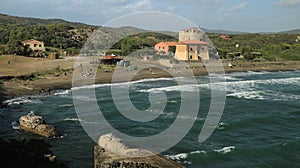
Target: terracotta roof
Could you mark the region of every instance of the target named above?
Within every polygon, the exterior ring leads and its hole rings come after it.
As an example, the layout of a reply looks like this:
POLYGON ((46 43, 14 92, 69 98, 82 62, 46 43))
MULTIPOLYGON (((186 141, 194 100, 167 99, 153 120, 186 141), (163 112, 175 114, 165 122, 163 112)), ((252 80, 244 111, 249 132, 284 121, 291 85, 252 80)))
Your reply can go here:
POLYGON ((208 45, 209 43, 198 40, 184 40, 186 41, 181 41, 176 44, 179 45, 186 45, 191 44, 194 45, 192 44, 197 45, 208 45))
POLYGON ((45 43, 37 40, 31 39, 29 40, 25 40, 20 43, 22 43, 26 44, 29 43, 38 44, 43 43, 45 43))
POLYGON ((167 44, 169 46, 176 46, 176 43, 178 42, 165 42, 165 44, 167 44))
POLYGON ((176 46, 177 43, 175 42, 162 42, 155 44, 157 45, 164 44, 170 46, 176 46))

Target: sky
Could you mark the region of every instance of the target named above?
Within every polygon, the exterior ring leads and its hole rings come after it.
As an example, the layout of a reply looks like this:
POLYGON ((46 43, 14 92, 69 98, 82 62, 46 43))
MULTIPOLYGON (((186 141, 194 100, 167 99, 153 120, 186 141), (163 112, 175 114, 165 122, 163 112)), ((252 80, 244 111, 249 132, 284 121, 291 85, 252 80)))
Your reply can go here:
MULTIPOLYGON (((17 16, 41 18, 58 18, 70 21, 81 22, 96 25, 104 25, 116 18, 137 12, 150 11, 170 12, 170 13, 187 19, 200 27, 211 29, 217 29, 248 32, 276 32, 300 28, 300 0, 0 0, 0 13, 17 16)), ((158 19, 158 22, 163 22, 163 19, 158 19)), ((146 22, 147 18, 142 21, 146 22)))

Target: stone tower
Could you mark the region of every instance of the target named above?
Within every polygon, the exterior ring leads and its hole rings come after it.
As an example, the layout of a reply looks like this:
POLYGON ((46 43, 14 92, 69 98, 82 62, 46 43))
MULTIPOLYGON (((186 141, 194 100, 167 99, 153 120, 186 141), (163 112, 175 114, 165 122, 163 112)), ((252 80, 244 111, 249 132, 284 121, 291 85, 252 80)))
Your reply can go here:
POLYGON ((205 40, 205 35, 200 28, 184 28, 186 29, 181 29, 179 32, 179 41, 194 40, 206 41, 205 40))

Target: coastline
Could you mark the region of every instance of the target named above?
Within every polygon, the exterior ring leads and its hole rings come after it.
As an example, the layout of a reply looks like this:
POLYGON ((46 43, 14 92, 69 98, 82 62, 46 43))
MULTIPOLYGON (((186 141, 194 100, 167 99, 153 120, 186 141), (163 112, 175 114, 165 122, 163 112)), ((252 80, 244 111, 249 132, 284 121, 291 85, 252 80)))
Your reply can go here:
MULTIPOLYGON (((50 78, 44 78, 31 81, 26 80, 22 80, 17 76, 11 76, 7 77, 5 76, 1 76, 0 81, 0 107, 6 104, 2 103, 10 99, 23 96, 44 95, 51 94, 57 90, 66 90, 72 88, 72 71, 70 70, 68 75, 64 75, 50 78)), ((259 71, 277 72, 282 71, 291 71, 300 70, 300 62, 296 61, 291 61, 289 62, 278 62, 256 63, 245 63, 231 67, 226 66, 228 62, 223 62, 224 66, 225 74, 228 74, 236 72, 259 71)), ((134 77, 132 81, 155 78, 169 78, 173 77, 170 74, 163 71, 153 70, 155 73, 155 75, 151 74, 146 70, 142 70, 139 75, 134 77)), ((106 84, 111 83, 112 72, 100 72, 96 74, 95 84, 106 84)), ((205 67, 200 66, 192 70, 195 76, 204 76, 208 74, 205 67)), ((179 73, 178 76, 185 76, 179 73)))

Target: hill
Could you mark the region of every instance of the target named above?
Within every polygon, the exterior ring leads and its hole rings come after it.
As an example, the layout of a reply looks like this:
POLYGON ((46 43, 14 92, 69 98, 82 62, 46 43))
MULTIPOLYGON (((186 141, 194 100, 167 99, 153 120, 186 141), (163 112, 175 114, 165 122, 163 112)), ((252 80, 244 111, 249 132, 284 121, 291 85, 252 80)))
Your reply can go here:
POLYGON ((201 28, 205 33, 209 33, 224 34, 248 34, 248 32, 236 31, 222 30, 215 30, 203 28, 201 28))
POLYGON ((278 32, 278 34, 300 34, 300 29, 293 29, 295 30, 291 30, 278 32))
POLYGON ((99 26, 94 26, 82 23, 76 22, 72 22, 66 21, 62 19, 44 19, 34 18, 24 17, 12 16, 0 13, 0 25, 11 25, 9 26, 16 25, 29 26, 40 25, 44 25, 59 24, 63 24, 68 25, 72 27, 97 27, 99 26))

